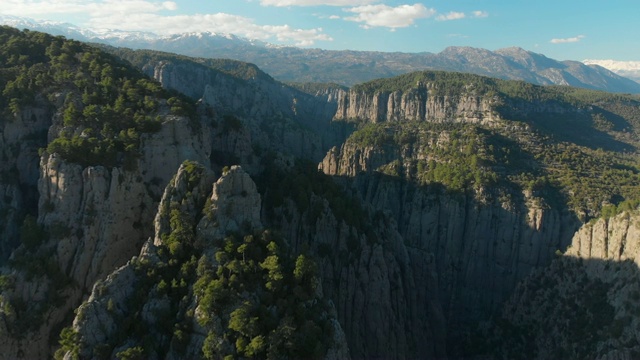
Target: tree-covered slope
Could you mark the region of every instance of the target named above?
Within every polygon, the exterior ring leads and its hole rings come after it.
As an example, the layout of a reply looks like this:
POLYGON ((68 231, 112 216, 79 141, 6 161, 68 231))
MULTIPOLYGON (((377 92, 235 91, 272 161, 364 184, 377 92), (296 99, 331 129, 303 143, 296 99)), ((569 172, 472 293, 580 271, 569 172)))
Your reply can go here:
POLYGON ((0 187, 0 206, 3 262, 0 272, 0 358, 50 358, 54 353, 67 358, 349 358, 434 358, 514 354, 552 343, 551 352, 587 357, 610 353, 604 348, 630 342, 635 314, 616 303, 634 300, 633 287, 616 301, 617 282, 573 273, 557 282, 558 274, 576 265, 553 262, 562 253, 621 262, 633 252, 635 227, 624 213, 637 207, 640 197, 639 133, 640 103, 637 97, 559 86, 546 87, 467 74, 426 71, 370 82, 347 89, 334 84, 281 84, 253 65, 231 60, 195 59, 168 53, 95 47, 45 34, 1 28, 0 187), (555 325, 526 310, 527 306, 568 308, 569 300, 548 294, 576 295, 583 288, 594 300, 574 302, 581 311, 566 312, 555 325), (500 342, 500 331, 513 328, 542 339, 538 342, 507 338, 500 342), (595 349, 579 341, 590 329, 601 326, 595 349), (475 329, 502 315, 503 323, 475 329), (571 331, 554 339, 553 326, 571 331), (578 288, 561 284, 576 279, 578 288), (514 309, 515 316, 505 316, 505 309, 514 309))
POLYGON ((434 254, 443 310, 448 316, 448 336, 452 347, 463 338, 466 330, 498 313, 518 282, 526 278, 531 271, 545 268, 559 251, 565 251, 580 223, 602 216, 607 217, 638 206, 640 190, 638 146, 638 118, 640 103, 637 98, 565 87, 541 87, 518 81, 507 81, 460 73, 419 72, 388 79, 381 79, 353 87, 338 108, 338 119, 356 124, 358 128, 342 145, 329 151, 320 166, 323 172, 346 179, 355 195, 374 208, 385 211, 395 219, 407 244, 434 254))
POLYGON ((201 120, 195 111, 195 104, 183 95, 163 89, 159 84, 122 60, 86 44, 40 33, 2 27, 0 51, 0 152, 2 156, 0 190, 4 195, 0 201, 1 216, 0 237, 3 281, 0 347, 7 356, 46 357, 50 354, 49 336, 56 331, 96 281, 139 252, 141 244, 149 235, 154 214, 147 209, 157 204, 162 189, 185 157, 202 161, 208 160, 208 152, 190 145, 186 152, 186 139, 204 137, 195 130, 201 120), (163 149, 157 154, 147 149, 163 149))
POLYGON ((5 26, 2 30, 2 45, 0 55, 4 86, 0 100, 6 122, 18 116, 23 108, 33 105, 35 99, 41 98, 58 111, 62 117, 59 131, 48 146, 48 150, 59 154, 69 161, 86 165, 100 165, 113 166, 136 154, 140 134, 158 131, 160 119, 158 115, 176 114, 193 116, 193 106, 188 105, 180 95, 170 93, 120 60, 101 51, 78 42, 34 32, 21 32, 5 26))

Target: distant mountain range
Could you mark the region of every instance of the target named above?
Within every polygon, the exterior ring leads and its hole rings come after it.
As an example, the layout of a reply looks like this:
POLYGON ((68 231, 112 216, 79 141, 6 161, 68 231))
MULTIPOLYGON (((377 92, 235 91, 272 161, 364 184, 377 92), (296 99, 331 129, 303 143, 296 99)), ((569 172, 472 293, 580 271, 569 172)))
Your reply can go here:
POLYGON ((150 49, 197 57, 234 59, 254 63, 279 81, 333 83, 348 86, 378 78, 389 77, 417 70, 439 70, 465 72, 505 79, 516 79, 542 85, 564 85, 615 92, 640 93, 640 83, 623 76, 640 78, 640 71, 617 67, 613 63, 590 60, 585 63, 577 61, 558 61, 539 54, 516 47, 507 48, 494 51, 469 47, 450 47, 439 53, 398 53, 343 50, 339 51, 277 46, 228 34, 204 33, 191 33, 163 36, 151 33, 114 30, 86 30, 71 24, 31 20, 12 16, 0 16, 0 24, 41 31, 74 39, 136 49, 150 49), (618 74, 602 66, 617 70, 618 74))

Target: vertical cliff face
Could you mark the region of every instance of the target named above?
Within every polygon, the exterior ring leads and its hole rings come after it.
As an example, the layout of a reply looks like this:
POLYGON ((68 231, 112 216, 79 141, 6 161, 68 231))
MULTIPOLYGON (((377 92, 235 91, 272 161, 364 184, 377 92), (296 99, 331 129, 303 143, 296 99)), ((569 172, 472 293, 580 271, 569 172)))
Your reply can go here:
POLYGON ((638 281, 640 274, 638 251, 640 240, 640 219, 638 212, 624 213, 608 219, 600 219, 590 224, 586 224, 577 231, 566 253, 557 257, 548 268, 535 272, 519 285, 503 310, 501 321, 496 322, 491 333, 483 335, 493 347, 494 354, 499 357, 512 357, 526 349, 531 358, 541 359, 552 358, 578 359, 588 357, 602 359, 635 359, 640 353, 640 344, 637 339, 640 287, 638 281))
POLYGON ((195 99, 200 99, 220 114, 232 114, 240 120, 247 129, 254 144, 265 149, 273 149, 293 154, 298 157, 319 160, 328 146, 338 142, 341 136, 330 127, 329 120, 336 109, 334 94, 328 94, 324 97, 316 97, 297 90, 275 81, 255 68, 255 75, 242 79, 196 63, 173 60, 158 60, 149 62, 142 66, 144 72, 158 80, 166 88, 177 90, 195 99))
MULTIPOLYGON (((560 207, 549 207, 544 196, 508 182, 506 174, 496 175, 489 188, 482 185, 483 177, 492 178, 489 160, 477 158, 477 153, 485 153, 495 146, 480 146, 471 152, 463 149, 483 139, 468 135, 466 142, 455 140, 453 134, 468 131, 469 125, 432 131, 420 126, 415 132, 411 127, 381 127, 357 133, 340 148, 333 148, 318 167, 327 175, 345 178, 358 198, 373 208, 384 212, 394 219, 407 251, 416 251, 433 256, 433 276, 437 276, 438 296, 451 335, 498 312, 520 281, 533 271, 548 265, 557 250, 566 248, 580 223, 572 213, 560 207), (456 187, 457 178, 466 176, 472 171, 477 173, 471 179, 467 188, 445 190, 447 185, 456 187), (449 174, 426 185, 419 179, 439 171, 449 174), (486 164, 481 167, 469 167, 469 163, 486 164), (471 160, 466 160, 465 150, 471 160)), ((501 167, 504 160, 496 161, 496 168, 501 167)), ((424 266, 417 260, 410 266, 424 266)))
POLYGON ((39 186, 40 198, 39 202, 40 214, 38 222, 51 232, 57 232, 57 257, 62 269, 85 289, 90 289, 97 279, 104 277, 114 268, 121 265, 139 251, 141 245, 151 232, 150 225, 154 215, 155 197, 159 196, 158 186, 165 185, 185 158, 204 162, 208 161, 211 145, 206 132, 194 134, 185 118, 168 118, 160 131, 143 140, 142 146, 142 156, 135 171, 128 171, 121 168, 87 167, 67 163, 54 154, 42 156, 39 186))
POLYGON ((356 183, 357 191, 364 200, 375 208, 386 210, 398 223, 398 228, 407 246, 433 254, 435 271, 438 277, 439 295, 449 325, 452 329, 486 318, 487 314, 495 313, 513 290, 516 284, 533 270, 547 265, 557 249, 565 248, 577 225, 577 221, 569 214, 553 209, 546 209, 535 206, 533 199, 524 197, 517 201, 483 200, 472 195, 451 196, 380 177, 376 178, 360 177, 356 183))
POLYGON ((575 235, 570 246, 565 255, 588 259, 598 259, 617 262, 630 260, 640 266, 640 258, 639 254, 640 246, 640 219, 637 214, 630 214, 626 212, 617 216, 607 219, 600 219, 592 223, 583 226, 575 235))
POLYGON ((496 99, 491 97, 472 94, 448 95, 440 95, 432 90, 434 85, 419 83, 417 87, 405 91, 399 90, 391 92, 377 92, 371 93, 356 89, 352 89, 338 98, 338 105, 334 119, 338 120, 359 119, 370 122, 415 121, 450 122, 464 122, 487 123, 501 118, 495 109, 496 99))
POLYGON ((19 228, 26 213, 35 215, 37 206, 37 186, 39 157, 37 149, 46 145, 46 132, 51 122, 52 111, 43 99, 39 99, 31 106, 25 107, 18 112, 0 120, 0 196, 4 199, 0 203, 0 251, 0 264, 4 263, 12 251, 19 243, 19 228))
MULTIPOLYGON (((67 162, 55 154, 43 154, 40 160, 40 174, 37 178, 38 209, 37 225, 48 234, 47 240, 37 251, 26 249, 14 255, 15 262, 22 264, 17 273, 12 276, 12 290, 5 294, 5 299, 12 307, 24 301, 35 318, 26 320, 24 312, 17 317, 3 317, 7 334, 21 331, 25 333, 4 338, 0 346, 8 357, 40 358, 49 356, 51 344, 48 339, 52 332, 96 282, 127 262, 132 256, 138 254, 143 243, 153 232, 152 224, 156 205, 163 188, 184 159, 191 159, 208 163, 211 149, 211 130, 203 121, 204 132, 194 132, 186 118, 168 116, 159 132, 144 136, 141 142, 142 156, 138 159, 135 169, 107 168, 100 166, 85 167, 67 162), (38 269, 30 270, 29 263, 44 261, 38 269), (65 299, 62 304, 54 305, 53 297, 65 299), (24 322, 32 322, 27 327, 24 322)), ((17 308, 13 312, 26 310, 17 308)))
MULTIPOLYGON (((156 246, 150 237, 142 251, 135 252, 135 257, 114 271, 113 270, 94 285, 88 300, 78 308, 78 314, 75 318, 72 331, 76 334, 77 350, 62 349, 70 356, 79 356, 83 358, 94 358, 102 356, 115 357, 117 353, 128 348, 128 337, 132 335, 130 328, 123 324, 125 319, 142 323, 146 326, 148 331, 156 337, 159 342, 163 341, 165 329, 153 329, 160 323, 159 314, 170 310, 172 305, 168 296, 156 290, 151 293, 141 294, 137 291, 145 287, 145 284, 156 279, 146 279, 147 274, 141 270, 144 264, 150 264, 149 268, 167 266, 160 263, 156 246), (135 311, 142 314, 139 319, 134 316, 135 311)), ((171 232, 170 209, 171 203, 179 203, 184 212, 184 216, 193 220, 201 210, 212 176, 200 168, 195 169, 183 164, 177 171, 175 175, 167 185, 156 215, 153 232, 158 246, 162 245, 162 240, 171 232)), ((159 353, 148 353, 149 357, 159 357, 159 353)), ((128 237, 129 242, 136 237, 128 237)), ((197 351, 191 356, 197 356, 197 351)))
MULTIPOLYGON (((443 77, 434 81, 413 81, 397 87, 395 82, 349 89, 329 88, 312 93, 282 85, 251 65, 150 55, 140 67, 164 86, 200 100, 195 107, 185 106, 186 98, 170 98, 147 78, 123 84, 109 99, 97 99, 112 82, 85 73, 86 83, 105 87, 95 89, 95 95, 76 91, 70 81, 59 88, 69 89, 49 96, 55 108, 47 108, 46 100, 24 107, 0 124, 0 236, 8 240, 0 246, 0 261, 13 250, 9 265, 0 270, 0 358, 48 358, 62 328, 63 356, 112 358, 125 354, 159 359, 226 356, 253 358, 443 358, 458 355, 456 345, 476 323, 497 316, 508 300, 504 318, 517 329, 515 353, 508 341, 494 346, 502 357, 527 353, 529 345, 539 348, 539 358, 563 357, 557 349, 573 349, 575 357, 618 356, 612 349, 627 346, 631 357, 638 344, 632 331, 619 330, 630 324, 636 328, 640 288, 634 270, 640 235, 635 215, 598 221, 581 229, 573 238, 580 222, 567 210, 565 195, 560 187, 584 171, 567 171, 565 164, 607 162, 606 181, 621 173, 632 174, 628 159, 593 153, 532 134, 558 118, 540 116, 539 123, 524 121, 544 114, 574 114, 584 111, 553 99, 557 94, 510 83, 522 97, 496 96, 498 84, 465 75, 419 74, 416 78, 443 77), (547 311, 569 325, 567 335, 555 340, 548 324, 538 322, 547 311), (109 166, 98 166, 97 156, 66 161, 64 149, 88 149, 87 152, 111 156, 109 166), (551 260, 571 243, 567 254, 588 261, 551 260), (97 128, 93 116, 98 102, 107 115, 97 128), (107 130, 121 119, 114 110, 132 122, 112 133, 107 130), (63 140, 38 156, 37 147, 47 147, 46 130, 50 141, 63 140), (581 328, 605 329, 590 338, 581 328), (578 298, 583 287, 595 296, 578 298), (574 304, 586 312, 569 312, 574 304)), ((590 114, 561 126, 574 132, 573 123, 593 130, 580 139, 588 141, 606 134, 592 129, 590 114)), ((610 126, 632 130, 631 124, 615 118, 610 126)), ((500 324, 485 333, 500 338, 500 324)))
MULTIPOLYGON (((218 266, 224 251, 218 247, 220 243, 229 242, 232 234, 263 231, 263 225, 260 219, 261 199, 250 176, 239 167, 234 166, 214 183, 212 193, 208 195, 212 178, 204 168, 194 163, 184 163, 166 189, 155 220, 155 241, 149 241, 140 254, 94 287, 91 296, 79 309, 70 332, 78 347, 62 348, 64 355, 88 358, 103 356, 113 357, 123 351, 142 348, 146 356, 153 358, 194 358, 223 356, 225 352, 240 353, 245 350, 241 340, 230 344, 228 336, 238 336, 238 323, 231 323, 238 309, 251 301, 268 301, 263 289, 253 288, 249 279, 242 284, 242 293, 228 295, 230 299, 225 303, 218 299, 213 310, 207 302, 212 295, 201 287, 212 287, 206 280, 213 274, 203 272, 207 266, 218 266), (179 274, 171 272, 176 265, 166 257, 180 256, 179 251, 187 251, 192 246, 197 247, 198 269, 187 270, 189 266, 196 266, 194 259, 191 265, 178 263, 179 274), (180 282, 191 281, 195 283, 179 285, 173 284, 173 290, 167 293, 165 277, 176 276, 180 282), (124 323, 134 323, 136 328, 146 329, 143 333, 126 328, 124 323), (191 244, 183 234, 194 231, 191 244), (191 229, 182 228, 180 223, 193 225, 191 229), (181 247, 173 247, 174 241, 180 241, 181 247), (144 338, 145 346, 140 348, 140 342, 144 338), (217 348, 211 355, 211 347, 217 348)), ((332 337, 326 340, 330 345, 321 355, 328 359, 349 359, 349 351, 341 326, 335 319, 335 309, 322 298, 322 288, 318 288, 318 297, 305 305, 317 310, 312 304, 323 304, 325 313, 309 317, 305 326, 318 316, 326 316, 326 334, 332 337)), ((292 336, 288 333, 269 334, 270 348, 277 346, 277 336, 292 336)), ((255 318, 250 321, 266 321, 267 314, 262 314, 262 318, 255 318)), ((299 304, 291 304, 299 312, 305 308, 299 304)), ((269 311, 275 311, 281 304, 274 303, 269 311)), ((295 332, 305 332, 304 328, 294 328, 295 332)), ((284 328, 296 325, 290 323, 284 328)))
POLYGON ((83 168, 79 165, 69 164, 53 155, 43 158, 41 180, 39 186, 41 207, 40 222, 52 233, 57 245, 57 257, 61 269, 66 269, 70 277, 84 288, 89 290, 97 279, 108 274, 113 267, 136 251, 149 227, 141 225, 149 222, 149 215, 139 210, 152 204, 144 184, 135 180, 137 174, 125 172, 116 168, 110 171, 102 167, 93 167, 83 168))
POLYGON ((287 238, 291 239, 293 248, 297 250, 309 249, 318 255, 324 294, 332 300, 336 307, 339 321, 345 332, 352 358, 440 358, 446 355, 446 325, 439 297, 439 281, 436 275, 436 263, 432 254, 421 249, 406 246, 393 220, 382 217, 377 218, 364 229, 350 225, 332 211, 326 199, 314 195, 310 201, 309 210, 300 213, 293 204, 283 209, 276 224, 287 238), (315 210, 317 218, 313 218, 315 210))

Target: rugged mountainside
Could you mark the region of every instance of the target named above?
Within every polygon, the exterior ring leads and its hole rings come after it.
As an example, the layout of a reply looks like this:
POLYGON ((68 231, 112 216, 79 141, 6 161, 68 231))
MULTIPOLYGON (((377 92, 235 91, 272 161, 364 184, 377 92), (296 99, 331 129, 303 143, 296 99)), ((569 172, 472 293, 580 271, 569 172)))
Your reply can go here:
MULTIPOLYGON (((590 145, 603 147, 589 150, 575 134, 578 129, 592 129, 594 119, 616 119, 607 109, 583 102, 587 97, 610 95, 567 92, 563 89, 543 89, 516 82, 499 82, 474 76, 439 73, 417 73, 353 87, 346 98, 341 100, 336 118, 370 123, 357 131, 339 148, 332 148, 319 166, 326 174, 350 178, 352 191, 365 202, 394 218, 406 244, 434 255, 441 302, 452 340, 474 324, 500 311, 517 284, 532 272, 546 267, 557 252, 569 246, 580 221, 600 213, 601 204, 626 201, 622 207, 637 204, 637 170, 618 172, 626 161, 636 164, 636 158, 615 155, 622 138, 626 138, 628 149, 634 149, 638 138, 613 131, 601 131, 597 145, 593 139, 590 145), (589 180, 582 174, 602 174, 589 180), (633 186, 623 195, 620 187, 633 186)), ((637 124, 637 101, 620 99, 631 123, 637 124)), ((611 205, 602 211, 613 211, 611 205)))
POLYGON ((189 33, 163 36, 147 33, 112 30, 107 32, 94 32, 68 24, 59 24, 12 17, 0 17, 0 24, 63 35, 73 39, 136 49, 148 49, 176 53, 189 56, 211 58, 227 58, 254 63, 280 81, 334 83, 348 86, 379 78, 390 77, 414 71, 429 70, 439 70, 471 73, 505 79, 516 79, 542 85, 565 85, 623 93, 640 93, 640 84, 595 64, 586 65, 577 61, 558 61, 530 51, 515 47, 490 51, 485 49, 466 47, 450 47, 439 53, 393 53, 344 50, 338 51, 276 46, 241 38, 228 34, 202 33, 189 33))
POLYGON ((534 273, 517 287, 515 292, 507 303, 500 319, 477 335, 473 341, 475 350, 489 351, 500 357, 537 359, 564 358, 630 359, 639 357, 640 349, 637 336, 640 290, 638 283, 638 242, 640 238, 640 218, 637 211, 625 212, 614 217, 599 220, 585 225, 577 232, 565 254, 556 258, 548 268, 534 273))
POLYGON ((640 202, 640 169, 637 152, 640 136, 640 102, 634 97, 563 87, 546 87, 461 73, 419 72, 345 88, 311 83, 294 88, 278 82, 253 65, 229 60, 193 59, 166 53, 97 48, 39 33, 0 28, 0 111, 2 168, 0 208, 3 260, 0 277, 0 358, 211 358, 237 357, 328 358, 408 358, 560 356, 571 358, 633 356, 639 344, 631 327, 639 320, 624 300, 635 301, 634 288, 605 271, 638 271, 630 262, 637 237, 636 215, 628 215, 640 202), (547 320, 538 309, 562 309, 564 299, 575 311, 547 320), (583 275, 565 270, 600 261, 611 263, 583 275))

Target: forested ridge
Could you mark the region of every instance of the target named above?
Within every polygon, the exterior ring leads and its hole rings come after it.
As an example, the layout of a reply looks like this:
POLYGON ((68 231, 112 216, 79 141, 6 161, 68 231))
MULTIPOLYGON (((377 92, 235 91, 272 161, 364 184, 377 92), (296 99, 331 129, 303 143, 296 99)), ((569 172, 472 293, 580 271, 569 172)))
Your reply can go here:
POLYGON ((352 93, 377 94, 423 90, 426 97, 446 97, 454 103, 458 97, 471 96, 481 99, 491 99, 498 114, 505 119, 488 125, 456 123, 402 122, 364 124, 345 143, 357 148, 368 147, 391 153, 407 153, 407 157, 382 169, 385 174, 409 178, 420 184, 440 184, 450 191, 459 191, 469 189, 490 188, 500 182, 510 182, 518 188, 540 191, 552 187, 573 210, 584 214, 588 218, 611 212, 612 207, 634 208, 640 199, 640 165, 637 154, 640 136, 640 101, 637 96, 613 94, 598 91, 559 86, 539 86, 520 81, 507 81, 470 74, 426 71, 408 74, 389 79, 382 79, 355 86, 351 89, 352 93))
POLYGON ((119 59, 82 43, 36 32, 23 32, 7 27, 3 27, 0 51, 0 71, 4 85, 0 102, 5 110, 5 119, 9 119, 24 107, 32 104, 37 96, 58 109, 62 116, 63 128, 58 137, 47 145, 47 151, 59 154, 69 161, 85 165, 97 165, 114 166, 137 156, 140 134, 158 131, 160 124, 157 115, 171 113, 178 115, 194 116, 194 108, 184 96, 163 90, 158 83, 144 76, 119 59))
POLYGON ((98 47, 37 32, 0 27, 0 152, 5 162, 0 165, 0 212, 7 260, 0 269, 0 349, 10 357, 107 358, 378 358, 507 357, 523 354, 545 357, 545 343, 518 339, 557 327, 571 330, 550 347, 555 355, 578 358, 607 354, 619 348, 635 355, 640 347, 631 334, 630 324, 638 324, 635 307, 620 303, 638 298, 635 287, 618 302, 612 289, 625 286, 608 278, 577 275, 582 266, 630 272, 621 278, 632 279, 633 264, 618 267, 607 262, 632 260, 640 199, 640 99, 636 96, 559 86, 541 86, 462 73, 422 71, 356 85, 349 89, 335 84, 278 82, 255 65, 232 60, 195 58, 160 52, 98 47), (207 74, 200 93, 182 94, 168 88, 194 74, 207 74), (531 317, 530 306, 565 308, 560 324, 531 317), (419 121, 408 117, 411 109, 446 115, 419 121), (573 281, 560 273, 569 268, 579 287, 563 293, 557 286, 573 281), (596 266, 568 260, 568 256, 601 256, 596 266), (355 117, 340 118, 337 108, 353 104, 355 117), (582 287, 594 300, 572 302, 582 287), (581 327, 606 329, 589 338, 581 327), (320 163, 312 158, 317 151, 326 156, 320 163), (378 116, 395 105, 393 116, 378 116), (514 337, 502 334, 516 328, 514 337))

